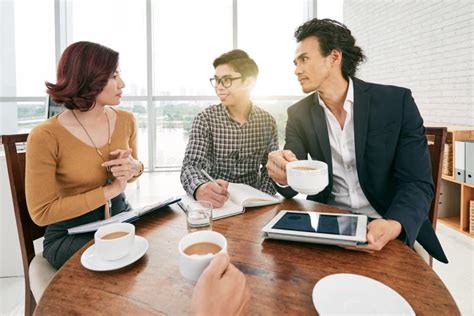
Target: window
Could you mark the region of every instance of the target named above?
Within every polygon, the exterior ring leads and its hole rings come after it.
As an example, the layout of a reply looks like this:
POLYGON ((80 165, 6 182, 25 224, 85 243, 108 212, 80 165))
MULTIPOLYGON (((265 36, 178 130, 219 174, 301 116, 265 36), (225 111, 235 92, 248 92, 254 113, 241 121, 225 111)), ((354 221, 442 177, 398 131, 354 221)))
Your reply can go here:
MULTIPOLYGON (((35 125, 45 119, 46 115, 45 106, 45 87, 44 82, 53 78, 55 73, 54 26, 54 0, 46 0, 41 2, 33 0, 19 0, 17 1, 3 1, 1 6, 0 17, 3 26, 0 41, 1 52, 0 65, 0 120, 0 134, 10 134, 27 132, 35 125)), ((0 146, 0 152, 4 147, 0 146)))
POLYGON ((29 133, 34 126, 43 121, 46 116, 46 111, 47 111, 45 102, 17 102, 16 105, 17 111, 17 115, 18 133, 29 133))
POLYGON ((154 4, 153 19, 154 94, 160 96, 214 95, 214 91, 207 80, 213 75, 212 61, 221 54, 232 49, 232 0, 177 0, 173 1, 159 0, 154 4))
POLYGON ((254 95, 302 95, 301 88, 295 78, 293 60, 296 47, 296 43, 293 34, 297 27, 308 19, 308 1, 303 0, 285 1, 261 0, 257 1, 249 0, 238 0, 238 46, 249 53, 250 57, 254 59, 259 68, 259 77, 255 88, 254 95), (272 14, 261 14, 267 11, 272 14))
POLYGON ((142 96, 146 95, 147 64, 146 61, 147 54, 146 31, 146 2, 143 0, 130 1, 126 0, 82 0, 78 1, 68 1, 68 11, 71 12, 71 22, 66 24, 70 30, 68 40, 68 44, 79 41, 89 41, 99 43, 119 52, 119 62, 123 79, 127 86, 123 93, 128 96, 142 96))
POLYGON ((139 157, 150 170, 179 168, 182 162, 192 122, 196 114, 208 106, 219 102, 208 79, 214 75, 212 63, 216 57, 234 48, 244 49, 258 64, 260 72, 254 92, 253 101, 270 112, 277 119, 280 141, 282 145, 286 120, 286 109, 303 95, 294 74, 293 58, 296 45, 293 35, 295 28, 311 17, 313 0, 272 1, 232 0, 100 0, 67 1, 63 0, 8 0, 0 13, 0 18, 13 27, 2 31, 1 46, 10 48, 3 51, 0 96, 0 132, 27 132, 46 117, 45 80, 55 82, 56 48, 80 41, 92 41, 108 46, 120 53, 120 67, 126 86, 121 107, 134 113, 138 123, 138 133, 139 157))
POLYGON ((55 79, 55 69, 54 8, 53 0, 44 1, 26 0, 18 0, 14 2, 14 27, 13 27, 15 42, 14 56, 15 60, 15 69, 10 78, 16 77, 16 93, 7 96, 45 96, 45 81, 55 79))
POLYGON ((194 118, 198 113, 211 104, 218 102, 206 101, 195 101, 183 100, 181 101, 163 101, 155 103, 156 137, 156 163, 158 167, 165 168, 177 168, 181 166, 184 156, 185 149, 188 142, 190 132, 194 118))
POLYGON ((138 155, 139 159, 143 162, 144 166, 148 165, 148 121, 147 101, 121 101, 120 108, 134 113, 138 128, 137 133, 137 137, 138 155))

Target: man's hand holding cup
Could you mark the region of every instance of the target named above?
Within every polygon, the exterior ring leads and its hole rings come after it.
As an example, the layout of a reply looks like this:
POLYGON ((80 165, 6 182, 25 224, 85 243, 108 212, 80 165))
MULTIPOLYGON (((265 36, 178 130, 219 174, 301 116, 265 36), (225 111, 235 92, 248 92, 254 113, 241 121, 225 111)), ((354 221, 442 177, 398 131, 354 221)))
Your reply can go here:
POLYGON ((281 185, 288 185, 286 173, 286 165, 290 162, 298 160, 292 151, 288 150, 278 150, 276 151, 270 152, 268 156, 268 160, 266 166, 269 176, 277 183, 281 185))

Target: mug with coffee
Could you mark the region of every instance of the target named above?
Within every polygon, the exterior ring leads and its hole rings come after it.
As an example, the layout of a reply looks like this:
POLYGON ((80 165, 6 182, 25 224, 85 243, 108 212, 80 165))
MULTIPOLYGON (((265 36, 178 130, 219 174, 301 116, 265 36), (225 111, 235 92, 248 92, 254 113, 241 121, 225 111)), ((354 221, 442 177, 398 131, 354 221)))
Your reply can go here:
POLYGON ((288 163, 286 166, 287 179, 288 185, 296 191, 302 194, 311 195, 321 192, 329 184, 328 173, 328 167, 325 162, 314 160, 299 160, 288 163))
POLYGON ((129 223, 114 223, 99 228, 94 235, 95 245, 96 252, 101 259, 106 260, 117 260, 122 258, 129 254, 133 246, 135 239, 135 226, 129 223))
POLYGON ((204 270, 215 256, 217 254, 222 252, 227 253, 227 242, 225 238, 222 234, 212 231, 195 231, 197 232, 190 233, 184 236, 180 241, 178 246, 179 256, 179 266, 181 274, 187 279, 193 281, 197 281, 204 270))

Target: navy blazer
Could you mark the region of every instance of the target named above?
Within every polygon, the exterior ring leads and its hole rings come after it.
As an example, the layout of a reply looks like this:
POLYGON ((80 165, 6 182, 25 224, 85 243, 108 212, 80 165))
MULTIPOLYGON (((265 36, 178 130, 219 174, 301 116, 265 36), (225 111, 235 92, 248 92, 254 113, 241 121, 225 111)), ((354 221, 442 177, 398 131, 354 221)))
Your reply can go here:
MULTIPOLYGON (((386 219, 392 219, 400 222, 403 228, 400 236, 411 248, 416 240, 437 260, 447 263, 447 259, 428 218, 429 211, 434 191, 430 159, 423 121, 409 89, 398 87, 368 83, 352 77, 354 90, 353 115, 357 172, 361 187, 366 197, 374 209, 386 219)), ((324 110, 319 104, 317 96, 313 93, 290 107, 288 113, 285 149, 291 150, 300 160, 305 159, 310 155, 312 159, 327 162, 329 169, 329 184, 320 194, 308 196, 309 200, 326 203, 332 190, 332 163, 330 146, 324 110)), ((283 188, 275 186, 279 192, 287 198, 291 198, 298 193, 289 187, 283 188)))

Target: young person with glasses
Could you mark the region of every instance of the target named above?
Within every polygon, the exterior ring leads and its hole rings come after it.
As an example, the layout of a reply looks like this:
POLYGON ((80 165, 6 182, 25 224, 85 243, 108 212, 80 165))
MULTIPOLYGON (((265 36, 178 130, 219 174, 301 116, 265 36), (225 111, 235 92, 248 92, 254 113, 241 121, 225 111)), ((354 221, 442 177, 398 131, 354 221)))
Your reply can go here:
POLYGON ((275 190, 265 167, 267 160, 268 153, 278 149, 277 129, 275 119, 267 112, 252 103, 250 96, 258 75, 258 68, 254 60, 250 58, 246 52, 237 49, 223 54, 214 60, 215 75, 210 80, 221 103, 210 106, 196 116, 194 120, 185 154, 181 174, 181 182, 186 192, 198 200, 210 201, 214 207, 221 207, 228 198, 228 182, 244 183, 270 194, 275 194, 275 190), (217 179, 217 184, 211 181, 200 170, 204 170, 213 178, 217 179))

